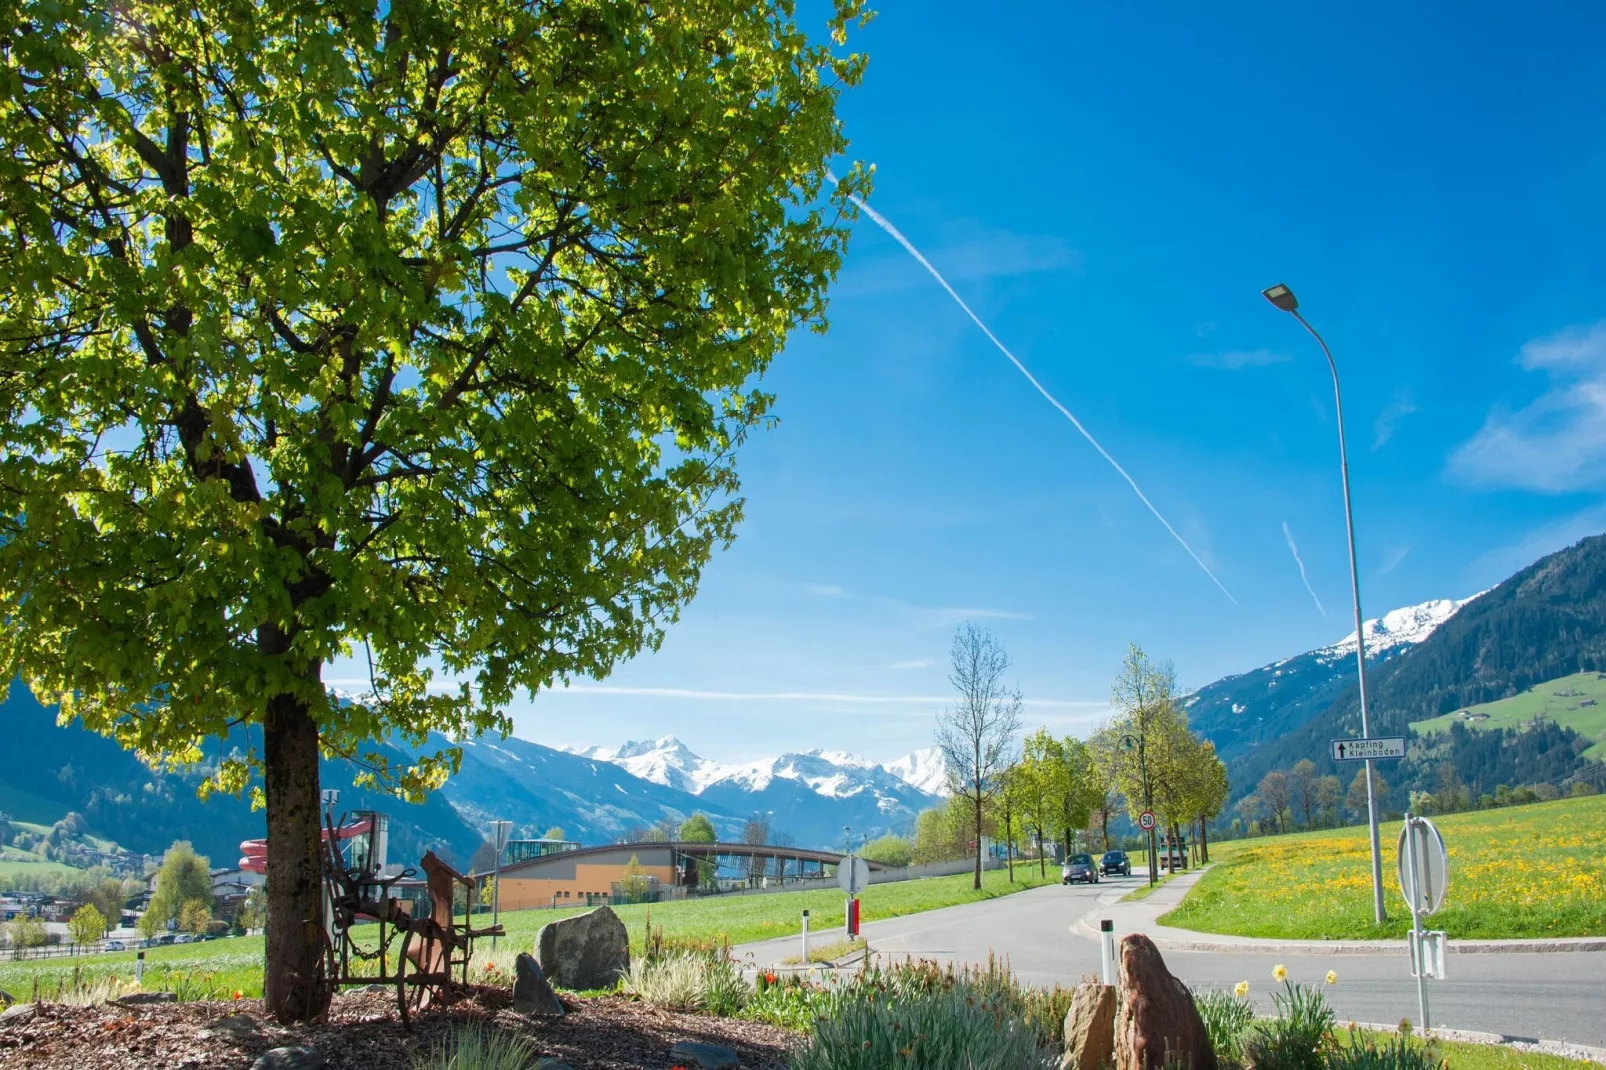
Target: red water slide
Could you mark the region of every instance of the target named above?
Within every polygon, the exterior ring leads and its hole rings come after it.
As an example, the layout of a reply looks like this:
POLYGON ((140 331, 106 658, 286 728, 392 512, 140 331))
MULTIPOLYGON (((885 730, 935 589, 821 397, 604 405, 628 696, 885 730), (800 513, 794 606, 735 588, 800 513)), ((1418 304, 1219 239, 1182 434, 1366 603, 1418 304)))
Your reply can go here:
MULTIPOLYGON (((241 870, 265 874, 266 864, 266 839, 251 839, 241 842, 240 847, 242 855, 238 864, 241 870)), ((372 827, 372 818, 365 817, 350 824, 344 825, 333 830, 334 839, 343 841, 368 833, 372 827)), ((323 841, 328 842, 332 831, 326 826, 322 832, 323 841)))

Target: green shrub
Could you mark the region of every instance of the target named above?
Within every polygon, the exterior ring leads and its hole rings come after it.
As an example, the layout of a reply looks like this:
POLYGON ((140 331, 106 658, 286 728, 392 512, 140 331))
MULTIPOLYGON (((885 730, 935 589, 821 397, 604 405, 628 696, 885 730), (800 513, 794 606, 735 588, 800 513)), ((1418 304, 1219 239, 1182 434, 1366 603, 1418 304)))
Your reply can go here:
POLYGON ((706 960, 690 954, 672 954, 654 958, 644 956, 632 959, 625 983, 628 990, 645 1002, 662 1009, 676 1011, 694 1011, 702 1006, 704 990, 703 979, 706 960))
POLYGON ((997 991, 990 994, 963 981, 924 990, 922 984, 933 979, 928 972, 893 978, 884 986, 860 984, 847 985, 826 1015, 816 1018, 811 1035, 790 1061, 791 1070, 885 1070, 889 1067, 961 1067, 967 1070, 1047 1070, 1058 1065, 1059 1053, 1040 1044, 1040 1034, 1020 1017, 1009 996, 997 991))
POLYGON ((1305 986, 1284 982, 1284 990, 1272 996, 1277 1013, 1276 1017, 1260 1023, 1245 1037, 1242 1047, 1243 1060, 1257 1070, 1324 1070, 1324 1054, 1330 1046, 1330 1038, 1336 1023, 1336 1016, 1319 990, 1305 986))
POLYGON ((1363 1036, 1352 1030, 1347 1043, 1333 1045, 1326 1055, 1325 1070, 1448 1070, 1448 1060, 1440 1058, 1431 1046, 1414 1042, 1408 1035, 1398 1034, 1379 1042, 1375 1038, 1363 1036))
POLYGON ((1243 1064, 1243 1042, 1255 1019, 1253 1006, 1247 999, 1241 998, 1226 990, 1213 989, 1193 992, 1194 1002, 1206 1029, 1211 1046, 1221 1063, 1226 1066, 1238 1066, 1243 1064))
POLYGON ((526 1070, 534 1064, 538 1054, 529 1038, 517 1034, 476 1025, 456 1026, 427 1055, 414 1059, 414 1070, 526 1070))

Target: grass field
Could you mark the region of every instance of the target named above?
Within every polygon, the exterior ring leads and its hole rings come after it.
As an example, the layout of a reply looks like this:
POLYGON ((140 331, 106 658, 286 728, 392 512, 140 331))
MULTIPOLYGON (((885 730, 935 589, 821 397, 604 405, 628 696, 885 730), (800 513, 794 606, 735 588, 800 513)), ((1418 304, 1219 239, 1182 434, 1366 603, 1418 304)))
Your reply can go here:
POLYGON ((1459 720, 1472 729, 1517 728, 1541 715, 1563 727, 1569 727, 1596 741, 1585 753, 1587 757, 1606 761, 1606 673, 1582 672, 1542 683, 1514 696, 1410 724, 1419 735, 1447 730, 1452 722, 1459 720))
POLYGON ((7 847, 5 855, 0 856, 0 875, 9 876, 17 876, 26 874, 39 875, 55 875, 75 872, 74 868, 63 863, 42 860, 28 852, 17 852, 7 847))
MULTIPOLYGON (((811 930, 830 940, 844 926, 844 895, 837 890, 813 890, 684 900, 648 905, 621 906, 614 908, 628 927, 633 949, 640 950, 649 913, 653 927, 662 929, 666 938, 699 941, 725 941, 736 944, 801 933, 801 911, 811 911, 811 930)), ((867 922, 1000 896, 1059 880, 1059 869, 1051 867, 1041 879, 1035 867, 1015 866, 1016 883, 1010 884, 1004 871, 987 871, 981 892, 973 891, 971 874, 874 885, 861 893, 861 921, 867 922)), ((542 925, 585 908, 561 910, 534 910, 503 913, 501 921, 511 937, 527 946, 542 925)))
MULTIPOLYGON (((707 898, 615 908, 628 927, 633 951, 639 953, 645 937, 647 918, 670 939, 734 944, 800 933, 802 909, 811 910, 811 932, 818 933, 820 946, 842 937, 844 896, 834 889, 707 898)), ((228 995, 237 990, 248 996, 261 995, 262 937, 254 936, 148 949, 145 988, 228 995)), ((1014 885, 1001 870, 985 872, 983 890, 973 891, 969 874, 872 886, 861 894, 861 921, 893 917, 999 896, 1058 881, 1058 870, 1050 868, 1045 881, 1035 870, 1017 866, 1014 885)), ((50 992, 63 985, 91 983, 103 977, 132 978, 135 956, 133 951, 68 958, 0 962, 0 988, 26 1000, 36 980, 50 992)), ((535 933, 546 923, 585 910, 580 908, 564 910, 533 910, 502 913, 501 919, 509 935, 502 948, 532 949, 535 933)), ((476 915, 478 924, 489 924, 486 916, 476 915)))
MULTIPOLYGON (((1606 795, 1531 805, 1452 815, 1434 819, 1445 840, 1450 860, 1448 896, 1431 924, 1454 938, 1606 936, 1606 795)), ((1307 939, 1378 939, 1402 937, 1411 925, 1398 886, 1395 864, 1396 826, 1383 829, 1384 873, 1389 919, 1382 927, 1373 922, 1366 829, 1361 827, 1211 844, 1213 866, 1177 909, 1162 917, 1163 923, 1200 931, 1249 936, 1307 939)))

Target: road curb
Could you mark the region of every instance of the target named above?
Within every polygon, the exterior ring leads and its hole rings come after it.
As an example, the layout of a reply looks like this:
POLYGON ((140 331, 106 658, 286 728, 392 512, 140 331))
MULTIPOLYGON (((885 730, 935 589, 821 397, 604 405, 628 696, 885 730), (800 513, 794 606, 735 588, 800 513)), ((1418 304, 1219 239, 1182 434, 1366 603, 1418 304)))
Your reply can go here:
MULTIPOLYGON (((1263 941, 1251 937, 1243 941, 1211 940, 1206 933, 1199 939, 1150 935, 1157 949, 1174 951, 1280 955, 1308 954, 1313 955, 1404 955, 1408 953, 1404 939, 1392 941, 1263 941)), ((1597 952, 1606 951, 1606 938, 1583 937, 1540 940, 1479 940, 1447 941, 1447 950, 1454 954, 1542 953, 1597 952)), ((1077 935, 1096 941, 1100 933, 1090 921, 1091 915, 1080 919, 1070 928, 1077 935)))

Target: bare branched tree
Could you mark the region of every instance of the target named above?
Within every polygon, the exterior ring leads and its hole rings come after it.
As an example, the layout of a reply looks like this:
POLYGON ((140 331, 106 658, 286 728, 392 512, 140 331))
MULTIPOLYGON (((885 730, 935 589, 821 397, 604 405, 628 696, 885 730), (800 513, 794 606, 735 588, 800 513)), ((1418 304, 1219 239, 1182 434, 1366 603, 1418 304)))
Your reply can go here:
POLYGON ((967 622, 956 633, 951 650, 950 682, 960 697, 953 707, 938 716, 936 742, 943 755, 954 797, 965 800, 973 817, 974 863, 974 888, 981 888, 983 810, 999 789, 1002 775, 1013 760, 1015 739, 1020 730, 1022 701, 1019 691, 1008 688, 1003 679, 1012 662, 1000 643, 989 631, 967 622))

